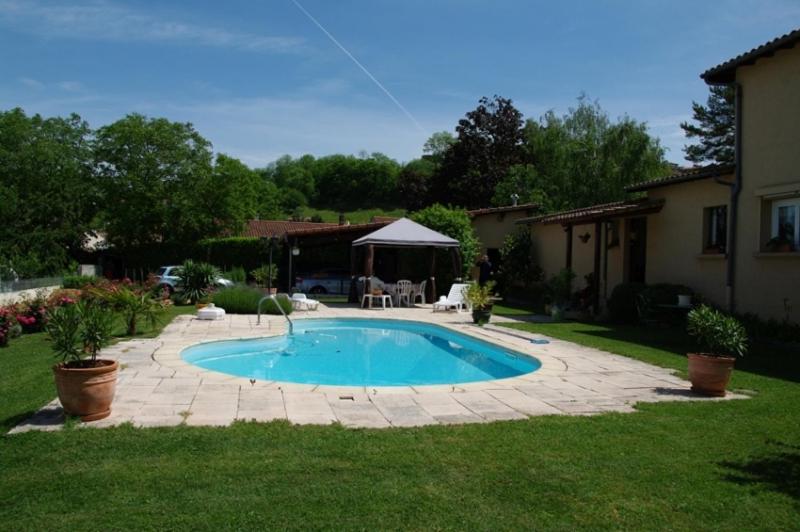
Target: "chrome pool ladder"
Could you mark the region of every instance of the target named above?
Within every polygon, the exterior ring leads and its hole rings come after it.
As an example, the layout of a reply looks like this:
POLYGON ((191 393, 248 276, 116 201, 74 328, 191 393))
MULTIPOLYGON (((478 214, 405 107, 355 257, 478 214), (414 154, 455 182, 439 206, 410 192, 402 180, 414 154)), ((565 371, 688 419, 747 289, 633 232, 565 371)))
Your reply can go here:
MULTIPOLYGON (((257 311, 258 315, 257 321, 257 325, 260 325, 261 313, 261 305, 265 300, 270 299, 275 303, 275 305, 288 323, 288 327, 289 335, 293 335, 293 322, 285 312, 278 302, 277 295, 271 294, 261 298, 258 303, 257 311)), ((289 300, 288 296, 285 297, 289 300)), ((278 294, 281 295, 286 295, 284 294, 278 294)))

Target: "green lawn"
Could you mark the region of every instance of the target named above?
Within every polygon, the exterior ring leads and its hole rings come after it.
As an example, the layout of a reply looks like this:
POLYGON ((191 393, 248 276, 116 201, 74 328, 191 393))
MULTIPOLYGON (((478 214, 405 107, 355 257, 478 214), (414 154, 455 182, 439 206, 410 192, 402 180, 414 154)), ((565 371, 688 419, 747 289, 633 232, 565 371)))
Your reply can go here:
MULTIPOLYGON (((292 427, 285 423, 239 424, 229 428, 72 429, 56 433, 31 433, 0 438, 0 529, 231 529, 235 528, 430 529, 717 529, 724 530, 793 529, 800 521, 800 374, 797 354, 759 348, 736 371, 733 386, 753 391, 754 399, 723 402, 642 404, 636 414, 612 414, 590 417, 541 417, 525 421, 411 429, 351 430, 338 427, 292 427)), ((521 326, 674 368, 684 368, 685 337, 672 331, 650 331, 568 323, 521 326)), ((0 394, 5 398, 28 395, 27 403, 0 403, 1 418, 50 400, 49 356, 40 337, 30 336, 0 352, 0 394)))
MULTIPOLYGON (((378 208, 371 208, 345 212, 346 219, 351 223, 366 223, 370 221, 373 216, 379 216, 402 217, 407 213, 404 209, 392 209, 386 210, 378 208)), ((322 221, 334 223, 339 221, 339 211, 331 210, 319 209, 308 207, 303 207, 303 216, 310 217, 317 215, 322 217, 322 221)))

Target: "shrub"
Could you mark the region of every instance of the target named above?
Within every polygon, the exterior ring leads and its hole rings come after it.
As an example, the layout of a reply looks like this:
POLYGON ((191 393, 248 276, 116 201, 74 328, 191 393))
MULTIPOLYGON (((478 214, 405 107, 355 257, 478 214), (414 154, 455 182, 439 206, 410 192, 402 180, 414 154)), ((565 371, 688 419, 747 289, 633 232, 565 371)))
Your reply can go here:
POLYGON ((16 323, 13 311, 7 307, 0 307, 0 347, 3 347, 7 345, 12 335, 12 330, 16 323))
POLYGON ((17 303, 14 307, 16 322, 21 326, 23 334, 34 333, 43 330, 46 320, 46 301, 42 292, 38 292, 35 298, 17 303))
POLYGON ((100 299, 108 303, 112 309, 118 312, 123 317, 126 327, 126 334, 133 337, 137 331, 137 325, 140 321, 144 321, 152 327, 156 326, 164 309, 162 302, 154 297, 150 291, 144 288, 132 288, 124 285, 120 285, 112 289, 93 289, 92 293, 100 299))
MULTIPOLYGON (((258 237, 224 237, 222 238, 210 238, 199 241, 197 245, 197 256, 204 258, 207 262, 223 266, 230 265, 240 265, 245 271, 255 268, 260 264, 268 260, 268 246, 258 237)), ((273 250, 275 263, 279 261, 279 247, 273 250)))
POLYGON ((218 270, 211 264, 186 260, 180 268, 178 275, 179 279, 178 288, 184 298, 188 300, 193 304, 207 295, 210 288, 213 287, 220 275, 218 270))
POLYGON ((66 289, 82 289, 88 285, 92 285, 96 283, 98 278, 92 275, 64 275, 62 283, 62 287, 66 289))
POLYGON ((557 274, 550 279, 548 286, 553 299, 553 303, 560 305, 566 304, 571 300, 572 294, 572 285, 576 275, 570 268, 564 268, 557 274))
POLYGON ((445 207, 438 203, 414 213, 409 217, 414 221, 459 241, 461 253, 463 258, 462 269, 462 275, 468 276, 473 264, 477 257, 479 248, 478 241, 471 224, 471 220, 465 210, 445 207))
POLYGON ((542 280, 543 274, 541 269, 535 261, 534 249, 529 228, 525 227, 506 237, 501 251, 502 263, 499 269, 498 276, 501 286, 501 292, 517 294, 522 290, 534 286, 542 280))
MULTIPOLYGON (((227 313, 234 314, 256 314, 259 300, 266 295, 260 290, 255 288, 244 286, 233 286, 235 287, 224 288, 218 291, 214 294, 212 302, 217 306, 223 308, 227 313)), ((262 305, 262 313, 271 314, 280 314, 279 310, 276 306, 273 300, 266 300, 262 305)), ((292 309, 291 301, 284 297, 279 297, 278 301, 281 307, 287 315, 291 313, 292 309)))
POLYGON ((223 277, 224 277, 235 283, 242 284, 246 283, 246 272, 244 268, 240 266, 232 268, 224 273, 223 277))
POLYGON ((747 313, 736 317, 742 322, 750 337, 771 341, 794 343, 800 343, 800 323, 794 323, 787 320, 789 319, 780 320, 772 319, 764 320, 755 314, 747 313))
POLYGON ((701 346, 708 350, 708 354, 715 356, 744 356, 747 349, 747 334, 745 329, 738 320, 706 305, 702 305, 689 312, 687 319, 687 332, 696 338, 701 346))
POLYGON ((494 281, 489 281, 483 286, 481 286, 477 283, 471 283, 466 290, 465 297, 472 307, 477 310, 483 310, 490 309, 493 304, 493 290, 495 285, 494 281))
POLYGON ((608 308, 611 320, 618 323, 632 323, 638 321, 638 302, 640 294, 646 289, 646 285, 642 283, 622 283, 615 286, 608 301, 608 308))

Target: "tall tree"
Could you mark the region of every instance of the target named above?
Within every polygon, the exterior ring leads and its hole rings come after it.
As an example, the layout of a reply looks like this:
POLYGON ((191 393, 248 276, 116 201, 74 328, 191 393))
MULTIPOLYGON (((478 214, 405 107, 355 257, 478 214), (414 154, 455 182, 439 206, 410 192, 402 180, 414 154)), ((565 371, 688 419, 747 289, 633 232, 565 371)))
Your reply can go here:
POLYGON ((96 228, 92 222, 98 208, 97 184, 92 169, 92 133, 87 123, 74 114, 67 118, 44 118, 39 115, 28 116, 19 108, 0 113, 0 270, 14 269, 20 276, 33 276, 59 273, 79 251, 89 232, 96 228))
POLYGON ((471 208, 486 206, 494 195, 494 189, 512 166, 521 162, 523 154, 523 118, 510 99, 495 96, 491 99, 482 97, 476 109, 467 113, 456 128, 457 140, 445 153, 443 162, 435 178, 432 189, 434 199, 471 208))
POLYGON ((425 143, 423 147, 423 151, 424 155, 437 163, 441 161, 445 154, 452 146, 456 142, 456 138, 448 131, 434 132, 425 143))
POLYGON ((429 193, 430 182, 437 168, 436 164, 427 158, 424 157, 419 159, 415 159, 405 164, 399 174, 398 179, 398 194, 401 199, 404 206, 410 210, 416 210, 422 208, 427 205, 429 193))
POLYGON ((212 172, 211 144, 196 131, 191 124, 172 122, 163 118, 148 118, 139 114, 132 114, 98 130, 95 154, 105 197, 103 218, 109 241, 113 244, 125 249, 155 242, 192 242, 204 237, 212 236, 217 232, 219 221, 214 211, 208 209, 209 201, 201 195, 213 189, 208 185, 212 172))
POLYGON ((684 150, 687 160, 696 163, 710 162, 720 164, 730 164, 734 163, 735 137, 735 90, 733 86, 720 86, 712 85, 709 90, 709 95, 705 106, 696 102, 692 102, 693 120, 697 123, 682 122, 680 126, 688 138, 697 138, 699 143, 684 146, 684 150))
POLYGON ((667 170, 663 149, 657 140, 649 135, 645 124, 626 117, 612 123, 597 102, 591 102, 582 95, 575 107, 562 117, 548 111, 539 121, 529 120, 525 128, 526 141, 525 145, 526 159, 533 167, 536 173, 519 174, 509 173, 499 188, 508 187, 510 181, 524 187, 517 192, 523 201, 541 202, 546 210, 568 209, 625 199, 625 187, 633 183, 663 175, 667 170))

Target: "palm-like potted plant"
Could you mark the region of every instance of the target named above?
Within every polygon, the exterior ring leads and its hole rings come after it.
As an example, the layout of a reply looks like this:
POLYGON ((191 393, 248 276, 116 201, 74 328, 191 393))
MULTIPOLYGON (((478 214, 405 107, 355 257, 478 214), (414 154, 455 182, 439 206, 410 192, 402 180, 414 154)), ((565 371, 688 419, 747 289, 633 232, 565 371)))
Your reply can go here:
POLYGON ((109 304, 111 308, 120 313, 125 322, 127 336, 136 336, 138 323, 145 322, 151 327, 155 327, 164 309, 163 302, 153 297, 149 291, 120 285, 112 289, 92 289, 91 293, 109 304))
POLYGON ((182 265, 178 274, 179 279, 178 286, 181 297, 193 304, 206 297, 217 281, 220 276, 219 270, 211 264, 186 260, 182 265))
POLYGON ((711 396, 724 396, 734 365, 736 356, 744 356, 747 349, 747 334, 742 324, 734 318, 705 305, 701 306, 689 312, 687 319, 687 329, 689 334, 695 337, 704 351, 700 353, 688 353, 688 370, 693 392, 711 396))
POLYGON ((115 391, 119 363, 114 360, 97 359, 98 351, 110 342, 111 338, 114 315, 96 301, 85 300, 79 302, 58 307, 49 311, 46 328, 54 351, 61 360, 53 369, 58 396, 64 410, 67 414, 79 416, 85 421, 99 420, 108 416, 115 391))
POLYGON ((482 286, 477 283, 470 284, 465 293, 465 298, 472 308, 472 312, 473 322, 480 325, 489 322, 491 315, 493 303, 493 289, 495 285, 495 281, 490 281, 482 286))

